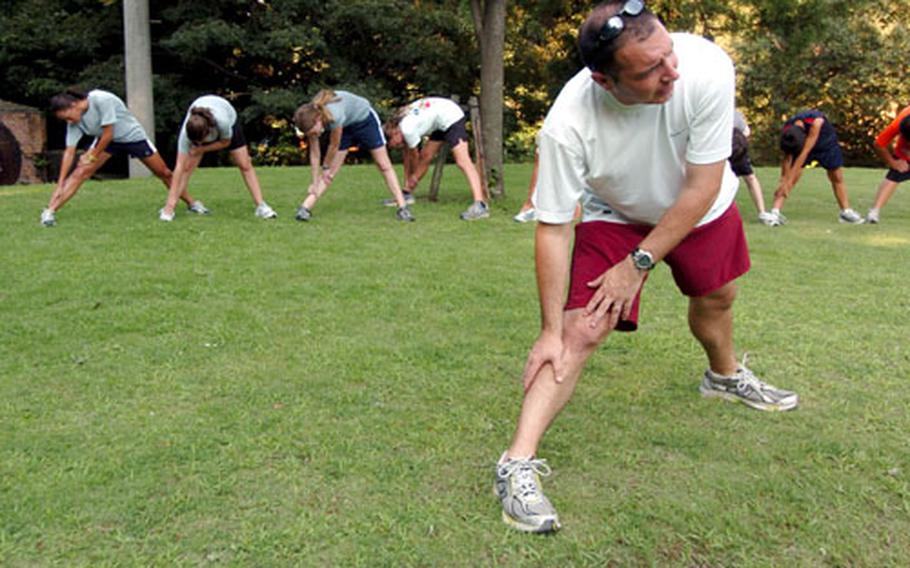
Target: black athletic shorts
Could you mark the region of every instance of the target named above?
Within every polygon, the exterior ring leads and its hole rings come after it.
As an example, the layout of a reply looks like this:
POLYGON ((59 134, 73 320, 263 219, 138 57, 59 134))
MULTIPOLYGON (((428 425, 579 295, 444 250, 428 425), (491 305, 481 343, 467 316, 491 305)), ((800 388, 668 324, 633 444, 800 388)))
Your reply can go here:
POLYGON ((446 141, 452 149, 462 141, 466 142, 469 140, 466 128, 466 117, 463 117, 454 123, 445 131, 438 130, 431 133, 429 139, 436 141, 446 141))

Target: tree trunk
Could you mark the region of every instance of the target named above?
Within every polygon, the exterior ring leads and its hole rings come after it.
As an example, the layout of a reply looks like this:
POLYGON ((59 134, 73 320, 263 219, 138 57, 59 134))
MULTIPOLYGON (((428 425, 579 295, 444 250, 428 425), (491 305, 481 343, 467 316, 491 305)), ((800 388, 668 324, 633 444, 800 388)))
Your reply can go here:
POLYGON ((504 196, 503 171, 503 145, 504 51, 506 0, 471 0, 472 14, 481 55, 481 82, 480 105, 485 163, 485 177, 487 181, 487 192, 494 197, 504 196))
MULTIPOLYGON (((153 88, 152 88, 151 43, 148 0, 124 0, 123 5, 124 35, 125 42, 126 104, 145 129, 150 141, 154 142, 155 134, 153 88)), ((150 172, 140 161, 130 159, 129 164, 130 178, 150 176, 150 172)))

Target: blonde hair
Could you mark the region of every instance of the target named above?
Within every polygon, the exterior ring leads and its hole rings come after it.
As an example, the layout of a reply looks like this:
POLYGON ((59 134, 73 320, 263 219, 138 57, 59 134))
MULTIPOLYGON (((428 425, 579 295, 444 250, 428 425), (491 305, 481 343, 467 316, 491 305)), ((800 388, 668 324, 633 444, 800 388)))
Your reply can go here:
POLYGON ((318 120, 322 120, 323 124, 329 123, 335 121, 333 116, 326 106, 330 103, 342 100, 332 89, 322 89, 313 98, 311 102, 301 105, 296 111, 294 115, 294 123, 298 130, 305 133, 312 129, 318 120))

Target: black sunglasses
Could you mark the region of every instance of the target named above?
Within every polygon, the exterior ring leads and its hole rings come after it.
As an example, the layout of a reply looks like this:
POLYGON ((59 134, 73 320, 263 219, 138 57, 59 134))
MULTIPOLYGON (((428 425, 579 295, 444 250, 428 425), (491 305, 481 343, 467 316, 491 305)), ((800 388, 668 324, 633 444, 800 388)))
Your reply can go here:
POLYGON ((625 29, 625 24, 621 16, 636 17, 642 13, 645 7, 643 0, 627 0, 618 13, 607 20, 601 29, 597 37, 598 48, 603 48, 616 39, 625 29))

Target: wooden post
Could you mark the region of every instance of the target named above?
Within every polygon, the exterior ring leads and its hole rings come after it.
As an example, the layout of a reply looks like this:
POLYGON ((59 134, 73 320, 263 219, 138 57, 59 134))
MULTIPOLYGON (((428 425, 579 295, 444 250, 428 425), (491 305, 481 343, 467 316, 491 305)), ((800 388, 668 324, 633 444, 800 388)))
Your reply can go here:
POLYGON ((475 149, 475 166, 479 175, 485 199, 489 201, 490 197, 487 182, 484 152, 481 115, 477 98, 473 96, 469 98, 469 105, 475 149))

